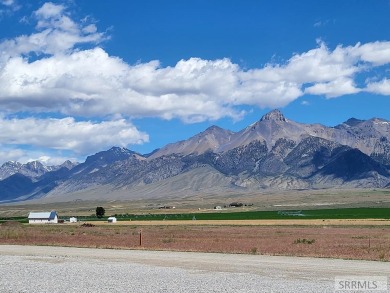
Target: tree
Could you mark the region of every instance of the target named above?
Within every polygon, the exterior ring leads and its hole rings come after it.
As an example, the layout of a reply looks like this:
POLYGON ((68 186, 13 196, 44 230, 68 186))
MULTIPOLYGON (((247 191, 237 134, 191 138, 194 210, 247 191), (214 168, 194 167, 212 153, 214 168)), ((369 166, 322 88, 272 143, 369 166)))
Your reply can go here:
POLYGON ((102 207, 97 207, 96 210, 96 216, 97 218, 101 218, 103 217, 105 213, 105 209, 102 207))

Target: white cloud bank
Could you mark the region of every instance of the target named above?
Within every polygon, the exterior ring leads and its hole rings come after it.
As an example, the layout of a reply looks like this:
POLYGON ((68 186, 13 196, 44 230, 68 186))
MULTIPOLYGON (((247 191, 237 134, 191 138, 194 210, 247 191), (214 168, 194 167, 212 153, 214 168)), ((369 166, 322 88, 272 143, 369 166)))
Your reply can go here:
POLYGON ((377 94, 390 96, 390 80, 386 78, 379 82, 370 82, 367 84, 367 88, 369 92, 375 93, 377 94))
MULTIPOLYGON (((176 117, 188 122, 220 118, 226 116, 236 119, 242 115, 235 106, 248 105, 263 107, 283 107, 304 94, 324 95, 334 97, 366 91, 386 94, 387 80, 379 81, 385 89, 379 91, 370 86, 360 88, 356 86, 354 77, 361 71, 367 72, 367 68, 390 63, 390 41, 369 44, 373 51, 381 51, 383 47, 388 47, 389 54, 379 59, 364 55, 363 44, 352 47, 338 47, 332 52, 322 43, 320 47, 299 55, 295 55, 285 64, 270 64, 262 68, 245 71, 228 59, 214 60, 206 60, 195 58, 180 61, 173 67, 161 67, 158 61, 132 65, 126 64, 123 60, 111 56, 101 48, 97 47, 89 50, 73 51, 68 54, 58 54, 32 61, 22 56, 8 57, 0 66, 0 103, 5 109, 31 111, 58 111, 66 115, 103 116, 119 114, 131 117, 158 117, 169 119, 176 117)), ((64 47, 69 48, 70 44, 66 43, 64 47)))
POLYGON ((244 114, 239 107, 245 105, 274 108, 285 106, 304 94, 323 95, 330 98, 361 92, 367 92, 384 95, 390 95, 390 83, 388 79, 357 85, 357 76, 363 73, 373 80, 369 75, 372 69, 390 63, 390 42, 385 41, 347 46, 338 46, 333 51, 320 41, 318 47, 303 53, 294 55, 283 64, 268 64, 262 68, 245 70, 228 59, 206 60, 195 58, 180 61, 174 66, 162 67, 158 61, 132 65, 115 56, 111 56, 98 45, 109 38, 103 33, 98 32, 94 24, 74 21, 70 17, 65 6, 47 2, 33 14, 36 19, 35 33, 0 41, 0 105, 6 114, 23 111, 36 114, 55 112, 66 116, 99 117, 104 121, 99 123, 77 122, 72 118, 58 119, 40 119, 34 118, 9 120, 3 119, 1 139, 9 144, 31 144, 55 149, 62 148, 74 150, 79 153, 90 151, 89 145, 96 144, 100 150, 109 145, 125 145, 148 141, 147 135, 138 131, 131 123, 123 119, 110 121, 110 117, 120 116, 129 119, 136 117, 159 117, 163 119, 178 118, 186 122, 194 122, 224 118, 240 119, 244 114), (22 132, 17 135, 7 130, 12 128, 22 132), (88 44, 90 49, 80 49, 82 44, 88 44), (29 125, 32 132, 22 131, 29 125))
POLYGON ((4 144, 12 144, 19 145, 32 144, 39 147, 46 147, 50 145, 51 148, 61 150, 72 150, 79 154, 95 149, 94 145, 100 148, 111 147, 113 141, 120 146, 125 146, 129 144, 138 144, 148 141, 148 135, 137 130, 131 123, 127 122, 123 119, 114 121, 105 121, 98 123, 87 121, 76 122, 73 118, 49 119, 23 118, 25 119, 0 119, 0 141, 4 144))

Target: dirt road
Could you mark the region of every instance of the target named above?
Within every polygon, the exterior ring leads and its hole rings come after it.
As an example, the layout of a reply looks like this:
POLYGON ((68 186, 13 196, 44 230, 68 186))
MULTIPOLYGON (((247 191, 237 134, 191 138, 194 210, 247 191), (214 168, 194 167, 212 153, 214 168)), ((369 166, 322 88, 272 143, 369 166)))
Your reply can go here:
POLYGON ((180 252, 73 248, 36 246, 0 245, 0 292, 191 292, 334 292, 335 277, 350 275, 357 276, 380 276, 390 278, 390 267, 388 263, 380 262, 270 256, 180 252))

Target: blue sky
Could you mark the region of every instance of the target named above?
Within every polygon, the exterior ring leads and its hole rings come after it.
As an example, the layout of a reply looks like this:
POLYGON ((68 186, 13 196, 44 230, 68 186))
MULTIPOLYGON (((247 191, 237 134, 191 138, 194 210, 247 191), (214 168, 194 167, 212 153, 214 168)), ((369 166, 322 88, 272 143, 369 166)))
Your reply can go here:
POLYGON ((86 156, 114 146, 122 146, 143 153, 147 153, 168 143, 188 138, 214 125, 237 131, 258 120, 262 115, 277 107, 287 118, 300 122, 334 126, 352 117, 363 119, 375 117, 390 119, 390 1, 345 0, 341 1, 209 1, 142 1, 122 0, 104 1, 76 0, 54 1, 0 0, 0 163, 10 160, 25 162, 38 159, 47 164, 57 164, 67 159, 83 161, 86 156))

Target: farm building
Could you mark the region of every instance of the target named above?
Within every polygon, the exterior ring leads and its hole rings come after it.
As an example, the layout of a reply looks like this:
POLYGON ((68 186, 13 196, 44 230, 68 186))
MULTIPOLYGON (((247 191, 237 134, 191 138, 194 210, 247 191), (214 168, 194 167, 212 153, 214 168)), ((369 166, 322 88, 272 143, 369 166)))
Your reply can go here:
POLYGON ((69 220, 70 223, 77 223, 77 218, 75 217, 71 217, 69 220))
POLYGON ((108 220, 108 223, 116 223, 117 221, 116 217, 110 217, 106 220, 108 220))
POLYGON ((58 223, 58 216, 56 211, 52 211, 50 212, 30 212, 28 218, 30 224, 35 224, 54 223, 58 223))

